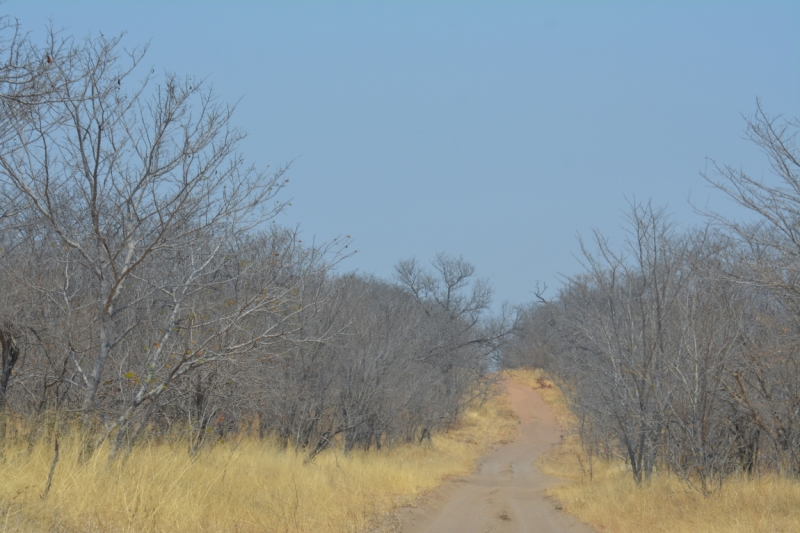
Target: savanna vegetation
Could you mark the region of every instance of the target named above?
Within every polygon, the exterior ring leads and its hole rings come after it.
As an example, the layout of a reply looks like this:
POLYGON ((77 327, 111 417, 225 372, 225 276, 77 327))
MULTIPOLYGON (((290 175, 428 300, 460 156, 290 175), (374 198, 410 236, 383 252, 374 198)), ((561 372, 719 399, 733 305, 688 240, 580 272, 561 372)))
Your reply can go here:
POLYGON ((553 299, 542 296, 522 314, 519 330, 502 356, 506 368, 529 366, 543 369, 558 388, 546 391, 567 407, 561 413, 574 435, 547 462, 552 472, 575 481, 552 491, 563 507, 603 531, 791 531, 800 530, 800 403, 800 343, 800 155, 796 143, 799 121, 768 115, 760 106, 747 124, 747 135, 768 157, 773 175, 765 180, 753 178, 742 170, 720 165, 705 178, 713 187, 755 215, 748 224, 709 212, 706 226, 688 229, 673 222, 664 210, 647 203, 632 203, 627 218, 627 240, 617 247, 601 234, 582 244, 583 272, 568 279, 553 299))
POLYGON ((605 459, 594 456, 584 448, 578 430, 579 424, 562 391, 543 371, 519 368, 508 372, 512 378, 535 389, 554 410, 561 426, 566 430, 562 441, 539 459, 538 465, 545 473, 567 480, 546 491, 562 509, 594 527, 597 531, 626 533, 642 531, 686 533, 701 531, 714 533, 731 532, 788 532, 800 529, 800 484, 790 477, 769 472, 755 476, 730 476, 720 490, 705 496, 689 486, 678 476, 671 472, 660 470, 652 474, 647 483, 635 484, 625 459, 617 458, 605 459))
POLYGON ((36 43, 10 19, 4 19, 0 34, 0 339, 3 354, 0 375, 0 529, 10 531, 358 531, 381 514, 450 476, 471 470, 478 455, 514 432, 514 421, 497 393, 492 369, 498 349, 513 327, 513 314, 490 315, 491 290, 465 259, 442 254, 425 264, 412 259, 398 262, 393 280, 343 272, 340 263, 351 254, 348 236, 327 243, 303 242, 297 229, 279 226, 275 218, 287 207, 280 194, 287 183, 286 168, 261 169, 246 162, 237 149, 244 134, 232 125, 233 108, 219 101, 201 79, 138 71, 146 49, 124 49, 119 38, 93 37, 81 41, 51 30, 47 42, 36 43))
POLYGON ((221 102, 201 79, 139 71, 146 49, 124 49, 119 38, 93 37, 81 41, 54 31, 38 44, 7 17, 0 28, 0 463, 0 524, 3 531, 364 531, 384 514, 452 476, 470 472, 480 454, 514 434, 515 422, 493 371, 535 366, 540 373, 512 369, 512 377, 538 388, 572 430, 541 466, 571 482, 550 492, 567 511, 606 531, 792 531, 800 529, 800 265, 800 155, 795 141, 800 122, 769 115, 759 106, 746 132, 768 157, 776 180, 764 181, 720 164, 707 182, 755 215, 750 224, 709 213, 707 225, 687 230, 651 203, 632 203, 627 218, 628 239, 618 247, 600 234, 582 243, 583 272, 567 278, 556 297, 492 315, 490 287, 464 258, 440 254, 426 264, 413 259, 398 262, 391 280, 343 271, 351 239, 303 243, 299 230, 277 224, 289 170, 254 167, 237 151, 244 134, 233 125, 233 108, 221 102))
POLYGON ((241 431, 202 447, 196 455, 188 453, 186 437, 141 441, 120 460, 110 461, 111 448, 106 442, 87 460, 81 460, 78 432, 62 433, 60 458, 47 497, 41 498, 53 461, 53 439, 40 438, 32 443, 22 430, 5 442, 0 500, 1 531, 134 532, 282 532, 365 531, 381 523, 384 515, 400 506, 409 505, 421 494, 441 484, 445 479, 471 472, 477 459, 498 442, 513 438, 517 424, 504 395, 496 395, 483 404, 477 403, 465 410, 457 424, 446 433, 435 433, 430 442, 398 444, 377 452, 357 449, 347 453, 331 446, 309 462, 306 453, 287 450, 280 438, 259 438, 257 434, 241 431))

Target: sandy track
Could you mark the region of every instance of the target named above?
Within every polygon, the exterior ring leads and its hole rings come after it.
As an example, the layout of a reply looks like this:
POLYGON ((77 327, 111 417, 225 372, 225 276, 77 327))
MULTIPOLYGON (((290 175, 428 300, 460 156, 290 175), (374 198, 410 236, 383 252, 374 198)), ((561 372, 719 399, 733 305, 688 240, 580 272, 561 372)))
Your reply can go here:
POLYGON ((507 532, 556 533, 592 533, 591 529, 556 509, 554 503, 543 495, 543 490, 558 480, 542 473, 534 464, 534 460, 544 451, 560 440, 559 429, 552 411, 535 391, 526 386, 510 381, 508 387, 514 409, 520 420, 520 434, 516 440, 500 447, 482 460, 476 473, 466 478, 450 481, 428 497, 420 507, 402 509, 395 517, 397 530, 403 533, 503 533, 507 532))

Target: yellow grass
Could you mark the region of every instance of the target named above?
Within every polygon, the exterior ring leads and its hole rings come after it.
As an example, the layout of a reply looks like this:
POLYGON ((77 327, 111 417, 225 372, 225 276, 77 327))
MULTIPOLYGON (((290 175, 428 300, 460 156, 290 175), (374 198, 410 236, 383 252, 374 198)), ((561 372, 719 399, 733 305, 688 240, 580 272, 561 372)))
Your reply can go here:
POLYGON ((53 456, 53 441, 37 443, 30 451, 26 442, 10 443, 0 466, 0 531, 87 532, 354 532, 363 530, 383 514, 440 484, 446 478, 471 472, 478 457, 498 442, 512 437, 516 430, 516 422, 505 395, 467 412, 459 426, 448 434, 434 437, 432 446, 407 445, 385 451, 344 455, 332 449, 317 456, 312 464, 304 464, 304 455, 278 449, 275 445, 251 438, 219 444, 202 452, 193 463, 185 445, 151 444, 136 447, 128 460, 109 467, 106 450, 101 450, 86 464, 78 464, 76 439, 64 436, 52 486, 46 501, 40 500, 53 456))
POLYGON ((697 492, 687 489, 672 475, 657 476, 647 486, 635 488, 628 473, 610 472, 595 478, 594 482, 579 482, 563 485, 550 491, 551 495, 560 502, 566 511, 574 514, 600 531, 625 533, 646 531, 654 533, 669 532, 739 533, 800 532, 800 483, 775 476, 765 476, 752 480, 740 479, 728 481, 720 492, 705 498, 697 492))
POLYGON ((643 532, 654 533, 779 533, 800 532, 800 482, 773 475, 764 475, 754 479, 739 478, 726 481, 722 490, 708 497, 688 488, 672 474, 656 474, 648 484, 642 487, 635 486, 624 462, 594 462, 592 481, 588 479, 588 459, 581 449, 576 436, 567 430, 574 422, 559 391, 540 371, 516 370, 508 373, 516 380, 536 388, 554 409, 565 432, 565 440, 541 458, 539 464, 544 471, 568 481, 547 491, 565 510, 602 532, 625 533, 643 532))

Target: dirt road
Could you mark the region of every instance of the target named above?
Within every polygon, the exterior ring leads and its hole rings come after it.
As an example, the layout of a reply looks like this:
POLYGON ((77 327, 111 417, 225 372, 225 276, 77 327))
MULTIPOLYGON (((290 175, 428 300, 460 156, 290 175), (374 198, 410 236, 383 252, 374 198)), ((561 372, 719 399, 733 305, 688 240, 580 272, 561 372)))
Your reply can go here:
POLYGON ((554 503, 543 495, 543 490, 558 480, 545 475, 533 464, 537 456, 559 441, 560 433, 553 413, 536 392, 521 384, 509 381, 508 386, 514 409, 520 419, 520 434, 514 442, 502 446, 482 460, 477 473, 466 478, 449 482, 429 497, 427 503, 415 508, 403 509, 397 516, 401 533, 503 533, 507 532, 554 533, 592 533, 591 529, 556 509, 554 503))

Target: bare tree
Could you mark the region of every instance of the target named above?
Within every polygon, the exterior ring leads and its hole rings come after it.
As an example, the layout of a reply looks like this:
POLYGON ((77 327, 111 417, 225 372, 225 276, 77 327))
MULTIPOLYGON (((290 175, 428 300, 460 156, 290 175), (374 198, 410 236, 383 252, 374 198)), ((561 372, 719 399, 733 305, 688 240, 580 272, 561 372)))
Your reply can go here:
POLYGON ((800 318, 800 153, 796 143, 800 122, 796 119, 768 116, 758 100, 755 116, 747 120, 747 137, 767 155, 773 175, 777 180, 775 184, 751 176, 741 169, 725 165, 715 165, 717 175, 704 175, 706 180, 732 200, 757 215, 758 223, 754 224, 741 223, 713 213, 713 218, 736 235, 753 250, 752 274, 750 282, 757 282, 779 293, 785 303, 800 318))
POLYGON ((499 357, 499 349, 509 338, 517 318, 516 311, 504 306, 499 316, 493 317, 488 313, 491 302, 491 288, 486 280, 473 278, 475 271, 474 266, 462 258, 440 253, 431 262, 432 271, 424 267, 415 259, 401 261, 395 266, 397 280, 413 297, 434 323, 438 324, 433 345, 424 355, 425 360, 435 365, 446 378, 441 405, 447 405, 448 420, 455 421, 463 406, 472 398, 463 396, 463 391, 476 390, 480 394, 493 384, 493 378, 488 371, 499 357))
MULTIPOLYGON (((758 100, 755 115, 747 120, 747 137, 761 149, 768 158, 772 177, 763 179, 754 177, 741 169, 726 165, 715 165, 716 175, 703 175, 707 181, 733 201, 756 215, 756 223, 742 223, 718 214, 711 214, 714 220, 733 234, 748 252, 742 267, 731 273, 731 281, 753 287, 753 291, 761 293, 751 315, 751 323, 746 332, 747 346, 746 359, 734 375, 730 393, 760 433, 768 438, 777 470, 789 473, 800 473, 800 407, 797 402, 800 379, 800 355, 797 350, 797 332, 800 325, 800 152, 796 146, 800 123, 797 119, 768 115, 758 100)), ((755 450, 757 445, 750 443, 746 447, 755 450)))
POLYGON ((335 444, 344 451, 378 449, 400 442, 431 443, 432 432, 448 428, 472 400, 485 398, 493 390, 491 371, 514 323, 515 313, 506 307, 499 318, 490 314, 491 290, 466 260, 439 254, 428 268, 412 260, 398 264, 396 283, 353 274, 334 274, 330 268, 349 254, 349 237, 324 244, 302 243, 297 229, 280 227, 274 219, 286 206, 277 196, 286 183, 284 167, 272 172, 246 165, 236 150, 244 134, 230 125, 233 108, 220 103, 201 80, 149 73, 138 81, 133 78, 145 50, 122 54, 119 39, 91 38, 77 44, 51 36, 41 51, 21 35, 19 57, 32 57, 30 65, 14 71, 18 81, 4 86, 0 67, 0 135, 0 283, 1 407, 11 407, 31 421, 30 440, 51 437, 73 417, 81 419, 84 458, 108 440, 113 460, 147 435, 185 438, 192 455, 211 440, 257 428, 259 436, 273 435, 311 458, 335 444))
POLYGON ((142 403, 155 402, 173 381, 197 367, 249 354, 301 330, 304 284, 327 267, 324 252, 339 243, 291 254, 294 238, 267 254, 275 236, 258 237, 257 233, 286 206, 275 198, 286 182, 283 167, 272 173, 247 166, 236 150, 244 134, 229 125, 234 108, 217 102, 212 91, 199 80, 168 74, 160 81, 149 75, 141 82, 132 81, 131 72, 142 56, 138 51, 121 63, 118 41, 102 37, 86 41, 68 70, 60 66, 61 57, 47 55, 47 64, 61 73, 53 97, 19 104, 17 113, 2 124, 8 132, 0 156, 0 178, 5 199, 21 207, 15 223, 30 222, 55 251, 64 274, 61 309, 69 316, 88 294, 92 301, 90 333, 70 354, 83 383, 82 426, 90 432, 110 360, 138 362, 142 368, 121 373, 136 385, 135 393, 106 425, 95 445, 113 431, 125 427, 142 403), (77 276, 82 278, 80 294, 71 290, 77 276), (281 277, 281 272, 288 268, 301 277, 281 277))
POLYGON ((596 426, 612 432, 614 440, 619 443, 630 466, 635 482, 640 483, 649 478, 657 462, 661 438, 668 423, 668 407, 674 393, 669 375, 670 361, 676 359, 678 346, 675 329, 670 327, 670 318, 677 312, 681 294, 691 279, 695 263, 693 256, 703 246, 677 234, 664 212, 649 205, 632 204, 629 216, 629 237, 622 253, 614 252, 602 236, 596 235, 597 253, 592 253, 584 246, 587 273, 570 279, 560 298, 565 329, 564 335, 568 356, 559 362, 559 375, 568 380, 564 388, 577 410, 589 410, 599 422, 596 426))

